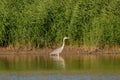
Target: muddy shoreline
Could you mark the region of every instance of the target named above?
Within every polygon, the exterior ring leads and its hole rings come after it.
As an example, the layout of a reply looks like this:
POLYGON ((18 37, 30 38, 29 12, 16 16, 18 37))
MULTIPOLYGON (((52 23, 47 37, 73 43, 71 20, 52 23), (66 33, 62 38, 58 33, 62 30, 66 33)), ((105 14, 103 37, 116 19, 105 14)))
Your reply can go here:
MULTIPOLYGON (((78 47, 65 47, 64 50, 63 50, 61 55, 69 55, 67 54, 75 55, 79 55, 83 54, 81 55, 88 54, 93 54, 98 55, 101 54, 99 55, 104 54, 120 54, 120 49, 118 48, 119 49, 114 48, 116 49, 111 48, 113 49, 96 49, 92 48, 86 49, 78 47)), ((36 49, 38 48, 30 49, 12 49, 0 48, 0 55, 28 55, 26 54, 31 55, 29 54, 34 55, 32 54, 41 55, 49 55, 49 53, 53 51, 53 50, 57 48, 52 48, 54 49, 50 48, 40 48, 36 49)))

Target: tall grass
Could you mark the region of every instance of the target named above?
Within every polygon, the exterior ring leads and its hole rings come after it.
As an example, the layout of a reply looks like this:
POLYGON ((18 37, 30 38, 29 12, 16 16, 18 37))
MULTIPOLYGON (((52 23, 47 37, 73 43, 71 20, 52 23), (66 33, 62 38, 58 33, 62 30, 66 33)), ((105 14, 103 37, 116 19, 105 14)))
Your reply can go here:
POLYGON ((69 44, 74 45, 85 45, 90 46, 111 45, 120 45, 120 1, 118 0, 100 0, 102 1, 96 0, 46 0, 19 0, 21 1, 15 0, 1 0, 0 3, 0 46, 4 47, 6 46, 13 45, 14 48, 18 45, 28 46, 37 47, 50 47, 53 45, 57 44, 61 44, 62 39, 65 35, 70 37, 69 44))

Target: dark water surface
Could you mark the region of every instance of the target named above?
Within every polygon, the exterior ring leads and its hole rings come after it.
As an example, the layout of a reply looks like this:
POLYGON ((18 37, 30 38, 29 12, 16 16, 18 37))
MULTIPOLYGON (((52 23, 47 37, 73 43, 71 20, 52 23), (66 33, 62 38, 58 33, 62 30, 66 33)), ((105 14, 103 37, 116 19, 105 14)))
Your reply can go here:
POLYGON ((0 55, 0 80, 120 80, 120 55, 116 54, 117 55, 63 55, 59 57, 58 56, 40 55, 31 55, 27 54, 29 55, 0 55))

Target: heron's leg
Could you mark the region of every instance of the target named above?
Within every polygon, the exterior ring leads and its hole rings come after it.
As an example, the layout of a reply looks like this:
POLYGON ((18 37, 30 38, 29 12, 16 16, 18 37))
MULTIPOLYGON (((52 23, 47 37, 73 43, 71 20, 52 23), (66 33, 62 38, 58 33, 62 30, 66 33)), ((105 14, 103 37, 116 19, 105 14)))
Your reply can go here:
POLYGON ((59 59, 59 53, 58 55, 58 61, 59 59))

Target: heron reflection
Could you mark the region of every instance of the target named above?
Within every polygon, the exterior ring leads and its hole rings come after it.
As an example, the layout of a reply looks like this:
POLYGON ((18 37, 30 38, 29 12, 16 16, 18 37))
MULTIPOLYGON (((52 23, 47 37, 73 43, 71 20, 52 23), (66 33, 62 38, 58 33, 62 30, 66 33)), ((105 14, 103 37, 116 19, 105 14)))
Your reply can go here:
POLYGON ((64 59, 60 56, 50 56, 51 59, 53 63, 53 66, 57 69, 65 69, 65 63, 64 59))

